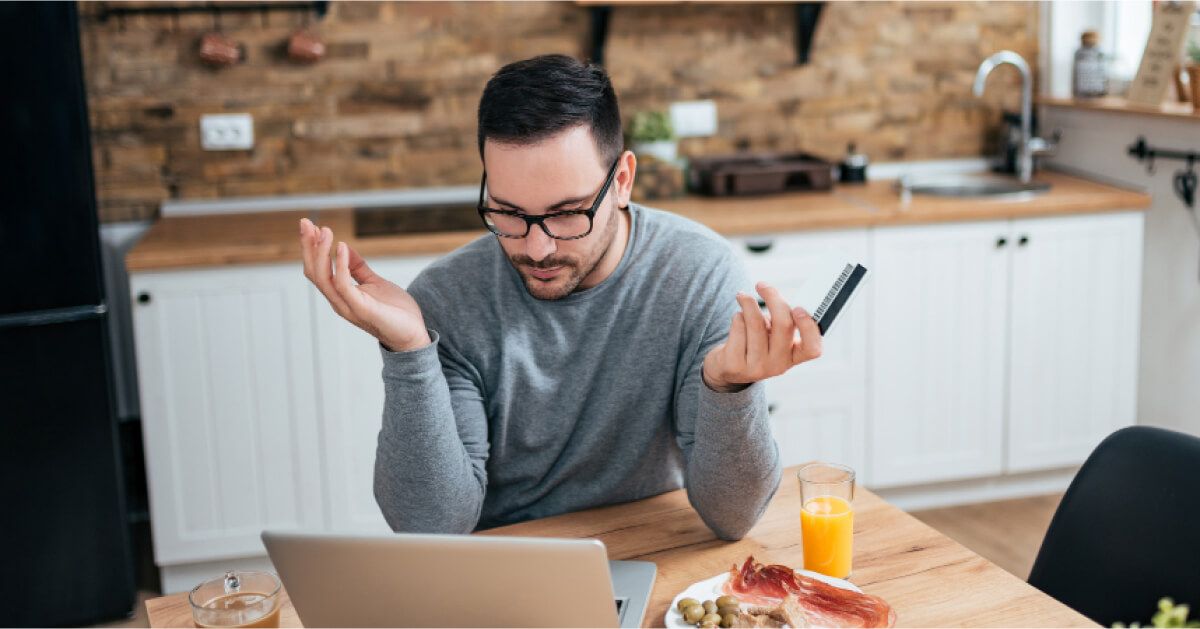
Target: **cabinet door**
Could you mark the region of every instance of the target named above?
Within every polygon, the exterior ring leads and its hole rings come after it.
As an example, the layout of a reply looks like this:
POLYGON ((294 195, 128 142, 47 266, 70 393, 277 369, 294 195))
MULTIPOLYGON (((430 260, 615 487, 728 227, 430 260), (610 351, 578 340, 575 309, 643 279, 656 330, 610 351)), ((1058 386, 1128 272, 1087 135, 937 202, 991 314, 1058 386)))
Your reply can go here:
POLYGON ((1005 390, 1009 225, 1006 221, 948 225, 929 225, 876 229, 874 236, 873 306, 870 327, 873 346, 868 427, 872 473, 870 484, 881 487, 931 482, 1001 473, 1005 390))
POLYGON ((167 565, 265 553, 258 537, 265 528, 314 528, 322 526, 320 464, 317 440, 315 380, 313 370, 312 331, 306 281, 297 265, 134 274, 131 284, 144 439, 156 562, 167 565))
MULTIPOLYGON (((316 328, 318 367, 321 385, 321 418, 323 450, 326 464, 328 523, 333 530, 348 532, 390 532, 375 500, 373 490, 374 467, 377 437, 381 427, 384 396, 381 373, 382 359, 377 340, 337 315, 315 287, 309 291, 316 328)), ((371 267, 376 273, 401 286, 407 286, 434 257, 370 260, 371 267)))
MULTIPOLYGON (((865 478, 866 343, 870 280, 856 291, 852 301, 842 312, 823 342, 823 354, 819 359, 798 366, 766 382, 773 429, 784 465, 820 460, 849 464, 865 478)), ((831 255, 871 267, 867 230, 852 230, 739 238, 734 240, 735 250, 744 262, 750 284, 744 290, 757 297, 753 284, 762 280, 777 287, 786 299, 797 291, 814 261, 831 255)))
POLYGON ((1135 423, 1143 217, 1140 212, 1015 221, 1012 230, 1017 242, 1013 255, 1008 471, 1016 472, 1079 464, 1104 437, 1120 427, 1135 423))

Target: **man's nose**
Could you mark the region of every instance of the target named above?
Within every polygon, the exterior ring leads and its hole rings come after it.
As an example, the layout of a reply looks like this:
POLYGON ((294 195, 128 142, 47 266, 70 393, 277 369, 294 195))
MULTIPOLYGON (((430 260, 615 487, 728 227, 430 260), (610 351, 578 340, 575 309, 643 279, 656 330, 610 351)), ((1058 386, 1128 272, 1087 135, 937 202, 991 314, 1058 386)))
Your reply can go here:
POLYGON ((539 261, 553 254, 557 248, 556 241, 547 235, 540 225, 532 225, 525 239, 526 251, 527 256, 535 261, 539 261))

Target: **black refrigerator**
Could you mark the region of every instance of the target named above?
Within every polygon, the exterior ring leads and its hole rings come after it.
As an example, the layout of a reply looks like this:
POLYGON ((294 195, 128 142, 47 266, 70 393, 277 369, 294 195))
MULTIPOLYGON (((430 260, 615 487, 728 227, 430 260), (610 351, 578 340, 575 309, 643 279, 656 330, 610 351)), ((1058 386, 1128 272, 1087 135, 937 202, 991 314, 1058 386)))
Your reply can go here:
POLYGON ((0 2, 0 626, 37 626, 86 624, 125 615, 132 609, 135 589, 110 367, 89 131, 76 6, 65 2, 0 2))

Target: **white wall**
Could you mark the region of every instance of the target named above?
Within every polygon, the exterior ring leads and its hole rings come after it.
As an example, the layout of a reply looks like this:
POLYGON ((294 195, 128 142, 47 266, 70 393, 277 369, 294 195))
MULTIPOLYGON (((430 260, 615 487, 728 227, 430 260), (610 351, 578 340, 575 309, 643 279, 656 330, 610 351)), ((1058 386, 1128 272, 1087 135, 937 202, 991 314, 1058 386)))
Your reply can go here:
POLYGON ((1153 146, 1200 151, 1200 119, 1174 119, 1058 108, 1042 108, 1043 135, 1057 128, 1063 132, 1057 156, 1049 161, 1147 190, 1154 198, 1146 217, 1145 234, 1139 380, 1139 423, 1157 425, 1200 435, 1200 235, 1196 223, 1200 208, 1194 216, 1172 191, 1172 174, 1185 166, 1182 162, 1158 161, 1155 175, 1147 174, 1145 166, 1127 154, 1127 147, 1141 135, 1153 146))

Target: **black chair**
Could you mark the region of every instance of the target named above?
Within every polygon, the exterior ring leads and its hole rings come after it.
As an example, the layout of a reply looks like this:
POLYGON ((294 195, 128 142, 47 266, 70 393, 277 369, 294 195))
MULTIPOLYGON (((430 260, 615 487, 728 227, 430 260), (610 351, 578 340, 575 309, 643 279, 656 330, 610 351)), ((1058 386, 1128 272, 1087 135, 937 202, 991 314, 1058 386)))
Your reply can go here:
POLYGON ((1118 430, 1098 445, 1073 480, 1053 518, 1029 577, 1030 584, 1107 628, 1116 622, 1148 624, 1161 597, 1172 597, 1177 604, 1190 603, 1194 618, 1200 610, 1200 438, 1159 428, 1136 426, 1118 430))

